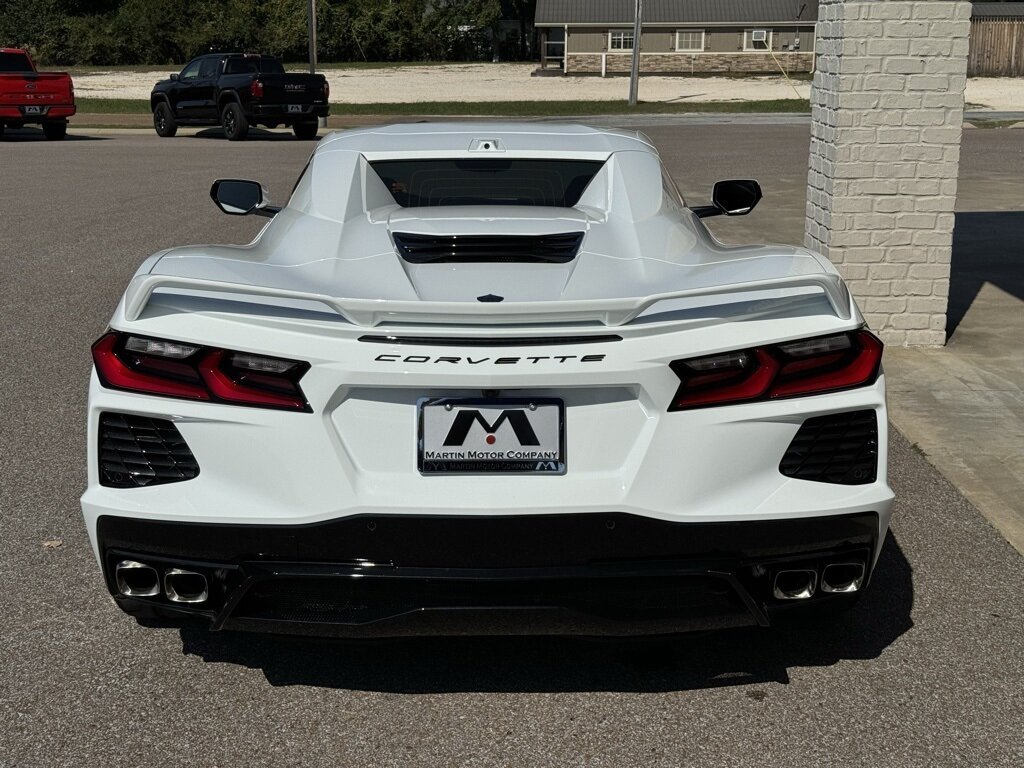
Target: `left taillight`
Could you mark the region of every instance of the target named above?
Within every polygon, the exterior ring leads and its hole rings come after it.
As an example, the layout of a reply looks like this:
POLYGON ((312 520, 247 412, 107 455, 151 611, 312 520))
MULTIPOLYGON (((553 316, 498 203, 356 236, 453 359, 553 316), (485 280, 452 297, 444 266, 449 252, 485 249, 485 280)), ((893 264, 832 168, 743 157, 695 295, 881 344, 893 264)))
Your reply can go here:
POLYGON ((872 384, 878 376, 883 347, 882 342, 868 331, 850 332, 676 361, 671 364, 681 383, 669 409, 673 411, 825 393, 872 384))
POLYGON ((253 98, 262 98, 264 95, 264 86, 261 80, 255 78, 250 85, 250 93, 253 98))
POLYGON ((103 386, 112 389, 170 397, 294 411, 312 412, 298 384, 310 366, 305 362, 246 353, 112 331, 103 336, 92 345, 92 354, 97 374, 103 386))

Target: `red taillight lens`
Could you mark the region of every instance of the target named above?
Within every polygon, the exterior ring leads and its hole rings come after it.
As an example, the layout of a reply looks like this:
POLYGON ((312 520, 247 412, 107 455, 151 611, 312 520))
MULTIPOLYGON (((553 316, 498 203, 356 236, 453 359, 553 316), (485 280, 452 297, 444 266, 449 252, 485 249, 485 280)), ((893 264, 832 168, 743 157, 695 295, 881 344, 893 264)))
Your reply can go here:
POLYGON ((156 395, 306 412, 311 412, 298 383, 309 367, 307 363, 197 346, 172 341, 135 336, 111 331, 99 339, 91 348, 99 381, 107 388, 156 395))
POLYGON ((857 331, 746 350, 678 361, 670 365, 682 382, 669 410, 674 411, 728 404, 816 394, 867 385, 877 379, 883 347, 882 343, 868 331, 857 331))
POLYGON ((262 82, 258 79, 254 79, 250 85, 250 93, 252 97, 257 98, 262 98, 264 94, 264 87, 262 82))
POLYGON ((329 83, 325 80, 323 86, 323 93, 325 101, 329 99, 330 92, 330 88, 329 83))

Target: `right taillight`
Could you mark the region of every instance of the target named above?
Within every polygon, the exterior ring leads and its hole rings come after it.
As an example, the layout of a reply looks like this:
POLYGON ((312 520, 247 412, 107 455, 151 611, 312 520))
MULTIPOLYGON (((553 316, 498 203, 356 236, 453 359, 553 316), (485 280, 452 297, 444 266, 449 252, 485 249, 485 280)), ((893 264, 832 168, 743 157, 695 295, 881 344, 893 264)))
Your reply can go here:
POLYGON ((682 382, 669 409, 675 411, 729 404, 817 394, 873 384, 878 375, 883 347, 882 342, 869 332, 862 330, 676 361, 670 365, 682 382))
POLYGON ((106 334, 93 344, 92 353, 97 375, 105 388, 146 394, 275 409, 311 412, 298 383, 310 366, 305 362, 207 347, 169 340, 149 338, 114 331, 106 334))

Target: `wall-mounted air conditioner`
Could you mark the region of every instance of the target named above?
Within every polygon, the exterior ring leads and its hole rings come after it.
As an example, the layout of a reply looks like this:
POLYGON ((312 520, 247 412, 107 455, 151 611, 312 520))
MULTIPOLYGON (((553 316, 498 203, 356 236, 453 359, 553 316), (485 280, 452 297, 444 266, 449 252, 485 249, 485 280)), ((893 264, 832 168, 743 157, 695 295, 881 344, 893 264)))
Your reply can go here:
POLYGON ((751 35, 751 39, 753 43, 767 43, 768 39, 768 30, 752 30, 751 35))

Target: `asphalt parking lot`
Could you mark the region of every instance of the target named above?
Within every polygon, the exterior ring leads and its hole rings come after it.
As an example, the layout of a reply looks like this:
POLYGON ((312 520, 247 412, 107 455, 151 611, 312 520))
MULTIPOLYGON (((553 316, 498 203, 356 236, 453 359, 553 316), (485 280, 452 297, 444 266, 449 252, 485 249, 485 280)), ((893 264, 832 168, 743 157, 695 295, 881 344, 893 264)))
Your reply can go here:
MULTIPOLYGON (((211 133, 165 141, 149 136, 70 137, 63 143, 44 142, 28 131, 0 141, 0 240, 3 386, 0 395, 0 766, 177 765, 772 766, 777 765, 1020 766, 1024 759, 1024 560, 904 439, 893 434, 891 480, 898 498, 893 527, 872 586, 852 613, 826 624, 643 641, 604 642, 564 639, 425 639, 352 644, 141 627, 110 604, 88 545, 77 501, 85 483, 85 405, 90 343, 99 335, 134 268, 149 253, 174 244, 249 240, 261 221, 224 217, 211 203, 207 189, 215 177, 259 178, 282 203, 313 145, 285 137, 231 144, 211 133)), ((724 239, 801 240, 807 145, 806 125, 661 125, 649 131, 688 198, 699 202, 716 178, 751 177, 761 180, 767 198, 748 219, 714 222, 724 239)), ((986 210, 994 196, 1021 193, 1020 168, 1006 162, 1024 141, 1022 130, 973 130, 964 136, 960 210, 986 210)))

